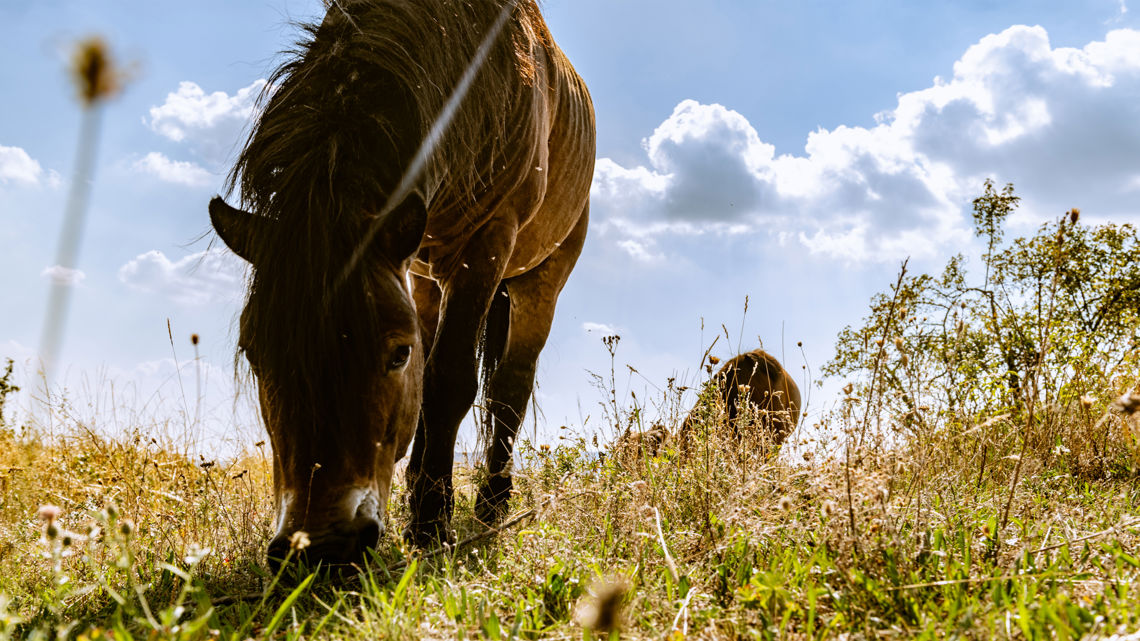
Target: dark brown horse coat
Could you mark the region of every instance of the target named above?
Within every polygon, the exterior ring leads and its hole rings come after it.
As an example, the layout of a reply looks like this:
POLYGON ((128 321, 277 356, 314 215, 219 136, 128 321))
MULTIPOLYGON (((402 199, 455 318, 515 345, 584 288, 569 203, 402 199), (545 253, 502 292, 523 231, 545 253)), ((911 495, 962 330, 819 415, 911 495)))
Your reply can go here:
MULTIPOLYGON (((801 399, 798 387, 790 375, 775 358, 763 350, 757 349, 737 356, 724 363, 714 376, 713 380, 723 401, 728 423, 734 434, 739 434, 741 427, 738 423, 740 412, 748 403, 761 412, 760 420, 770 436, 773 447, 778 448, 798 424, 801 406, 801 399)), ((683 424, 681 431, 683 436, 688 436, 697 419, 691 412, 683 424)))
POLYGON ((585 239, 595 147, 594 116, 587 88, 551 37, 534 0, 338 0, 269 82, 264 109, 231 175, 248 212, 232 208, 218 197, 210 205, 213 226, 228 246, 254 265, 249 294, 241 319, 239 345, 257 378, 264 421, 273 442, 278 523, 269 555, 284 556, 292 532, 305 529, 313 542, 309 555, 332 561, 351 560, 383 530, 394 464, 415 437, 407 472, 412 519, 405 535, 420 545, 451 535, 453 449, 458 426, 477 396, 482 362, 488 473, 478 496, 478 513, 489 522, 501 515, 510 492, 511 446, 532 392, 536 361, 548 335, 558 297, 585 239))

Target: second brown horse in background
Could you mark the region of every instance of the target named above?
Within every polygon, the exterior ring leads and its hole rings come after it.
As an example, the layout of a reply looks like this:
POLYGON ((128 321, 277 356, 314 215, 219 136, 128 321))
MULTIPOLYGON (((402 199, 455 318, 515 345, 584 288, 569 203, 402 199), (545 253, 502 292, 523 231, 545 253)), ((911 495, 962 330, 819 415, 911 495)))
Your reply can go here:
MULTIPOLYGON (((778 449, 798 423, 802 406, 800 392, 792 377, 776 359, 765 351, 758 349, 737 356, 729 360, 718 370, 713 379, 723 403, 726 421, 734 436, 739 437, 745 426, 741 424, 742 414, 757 418, 774 449, 778 449), (750 407, 755 408, 753 412, 745 411, 750 407)), ((700 404, 689 413, 680 430, 683 439, 690 439, 692 430, 699 421, 700 404)))

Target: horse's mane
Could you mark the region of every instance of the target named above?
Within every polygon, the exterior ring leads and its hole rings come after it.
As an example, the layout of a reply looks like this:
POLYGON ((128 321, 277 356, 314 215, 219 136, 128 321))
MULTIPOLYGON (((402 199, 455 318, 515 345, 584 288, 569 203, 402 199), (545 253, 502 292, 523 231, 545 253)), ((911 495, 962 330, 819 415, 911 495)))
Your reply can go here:
MULTIPOLYGON (((312 206, 327 210, 320 198, 355 205, 356 215, 393 186, 406 162, 429 129, 506 0, 338 0, 321 23, 300 25, 305 34, 270 77, 260 98, 263 114, 251 133, 229 177, 229 188, 240 187, 242 202, 257 213, 279 220, 321 218, 312 214, 312 206)), ((507 28, 501 34, 431 160, 429 175, 445 171, 449 180, 464 186, 471 197, 490 168, 478 166, 491 160, 509 127, 510 108, 519 97, 520 78, 533 80, 532 47, 550 45, 549 35, 534 0, 521 0, 507 28)))
MULTIPOLYGON (((259 102, 263 110, 229 177, 229 191, 239 190, 243 206, 267 220, 251 249, 255 273, 242 323, 260 332, 251 338, 262 343, 266 354, 302 377, 327 373, 305 371, 343 330, 347 322, 363 341, 375 313, 358 307, 370 288, 367 263, 339 288, 346 308, 326 309, 324 298, 373 216, 382 207, 507 0, 334 0, 322 23, 302 25, 303 37, 271 75, 259 102)), ((533 48, 553 46, 534 0, 521 0, 495 43, 444 136, 427 163, 421 186, 429 190, 446 182, 448 196, 472 201, 492 175, 493 162, 503 151, 497 147, 510 136, 512 110, 528 98, 525 89, 534 79, 533 48)))

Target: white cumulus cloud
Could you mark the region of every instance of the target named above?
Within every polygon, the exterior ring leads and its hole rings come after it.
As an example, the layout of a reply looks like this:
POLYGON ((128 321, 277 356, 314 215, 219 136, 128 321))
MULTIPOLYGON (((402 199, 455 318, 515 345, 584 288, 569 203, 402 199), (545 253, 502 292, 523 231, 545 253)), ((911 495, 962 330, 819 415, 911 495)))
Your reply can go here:
POLYGON ((144 118, 144 123, 153 131, 172 141, 182 143, 209 164, 216 165, 224 164, 243 139, 242 135, 255 112, 257 98, 267 81, 261 78, 247 86, 239 89, 232 95, 222 91, 207 92, 195 82, 181 81, 177 90, 168 94, 163 104, 151 107, 149 111, 149 118, 144 118))
POLYGON ((81 270, 72 268, 68 268, 57 264, 46 268, 41 272, 41 276, 50 278, 54 284, 69 287, 74 287, 80 285, 86 278, 86 274, 81 270))
POLYGON ((0 145, 0 184, 12 182, 34 185, 39 183, 44 172, 40 164, 23 149, 19 147, 11 147, 0 145))
POLYGON ((196 163, 185 161, 176 161, 168 158, 160 152, 151 152, 133 164, 134 170, 154 176, 165 182, 195 187, 207 186, 217 182, 218 178, 196 163))
POLYGON ((970 238, 970 223, 965 211, 985 177, 1014 182, 1028 209, 1061 212, 1074 204, 1106 216, 1135 216, 1134 195, 1140 176, 1140 31, 1121 28, 1082 48, 1053 48, 1043 27, 1015 26, 984 38, 964 52, 949 79, 936 78, 929 88, 899 95, 895 108, 876 115, 876 126, 823 128, 808 134, 803 153, 778 155, 745 116, 722 105, 683 100, 645 142, 646 164, 627 168, 605 157, 599 160, 591 193, 602 231, 634 258, 645 260, 648 238, 661 234, 701 231, 770 233, 781 238, 795 237, 810 250, 850 260, 894 260, 909 255, 925 256, 970 238))
POLYGON ((118 274, 120 281, 136 290, 164 296, 180 304, 189 305, 200 305, 214 302, 239 300, 244 290, 246 268, 244 262, 226 249, 211 249, 188 255, 174 262, 161 251, 151 250, 134 258, 120 268, 118 274))
POLYGON ((240 89, 232 96, 222 91, 216 91, 208 94, 196 83, 189 81, 181 82, 177 91, 168 94, 164 103, 149 110, 150 116, 149 126, 155 131, 176 142, 184 140, 191 132, 213 129, 227 122, 243 124, 252 114, 258 94, 267 82, 263 79, 259 79, 250 85, 240 89))

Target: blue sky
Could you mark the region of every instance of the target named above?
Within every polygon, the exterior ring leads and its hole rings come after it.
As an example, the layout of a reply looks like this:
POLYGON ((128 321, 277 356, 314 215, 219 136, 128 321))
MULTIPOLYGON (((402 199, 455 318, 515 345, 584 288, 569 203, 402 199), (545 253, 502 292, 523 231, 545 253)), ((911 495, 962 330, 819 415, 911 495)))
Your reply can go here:
MULTIPOLYGON (((730 331, 713 352, 722 357, 763 344, 795 371, 817 370, 829 357, 837 330, 862 318, 870 294, 885 288, 906 256, 916 270, 936 270, 952 253, 973 251, 968 207, 985 177, 1015 184, 1025 203, 1011 231, 1023 232, 1075 205, 1092 221, 1135 222, 1140 185, 1140 31, 1135 17, 1123 0, 1080 2, 704 2, 676 0, 548 0, 543 6, 553 34, 591 87, 598 114, 598 152, 591 232, 578 267, 564 293, 539 374, 539 432, 551 436, 560 424, 597 426, 601 399, 586 371, 609 372, 602 334, 618 332, 618 391, 635 390, 642 400, 671 376, 694 383, 701 354, 724 324, 730 331)), ((74 157, 79 114, 63 70, 69 46, 80 36, 101 33, 132 72, 128 89, 104 111, 98 165, 63 355, 72 396, 131 406, 141 415, 193 410, 202 373, 205 420, 212 436, 252 424, 246 401, 235 403, 232 380, 233 326, 241 302, 242 265, 230 255, 208 249, 206 202, 221 186, 262 80, 296 34, 291 22, 322 14, 321 2, 294 0, 174 3, 43 0, 0 4, 0 270, 5 313, 0 314, 0 353, 20 360, 26 380, 37 345, 57 237, 74 157), (203 337, 201 360, 195 369, 188 337, 194 331, 203 337), (174 354, 167 333, 167 318, 174 332, 174 354)), ((818 411, 841 382, 830 381, 811 398, 818 411)))

